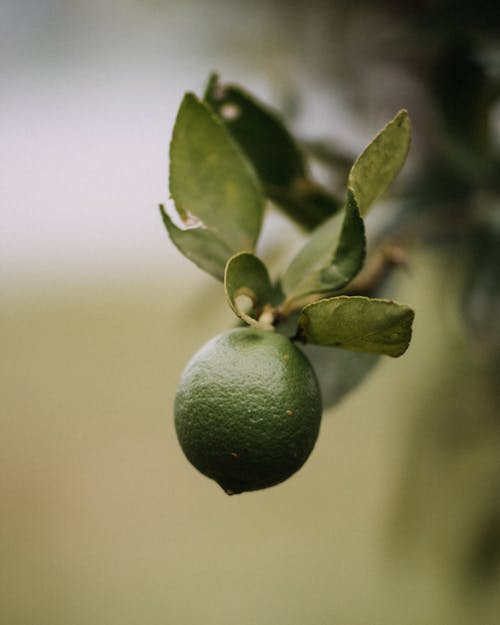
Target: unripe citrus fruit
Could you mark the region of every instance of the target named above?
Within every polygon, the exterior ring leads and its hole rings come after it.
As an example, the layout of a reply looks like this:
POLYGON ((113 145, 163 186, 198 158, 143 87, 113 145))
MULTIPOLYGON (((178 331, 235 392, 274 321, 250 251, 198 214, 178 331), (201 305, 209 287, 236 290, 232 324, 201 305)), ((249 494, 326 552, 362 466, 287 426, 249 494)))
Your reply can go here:
POLYGON ((196 353, 182 374, 175 400, 175 425, 179 441, 188 460, 201 472, 216 481, 229 495, 269 487, 284 481, 301 467, 314 447, 318 435, 322 410, 320 391, 316 376, 307 358, 289 339, 275 332, 250 328, 238 328, 216 336, 196 353))

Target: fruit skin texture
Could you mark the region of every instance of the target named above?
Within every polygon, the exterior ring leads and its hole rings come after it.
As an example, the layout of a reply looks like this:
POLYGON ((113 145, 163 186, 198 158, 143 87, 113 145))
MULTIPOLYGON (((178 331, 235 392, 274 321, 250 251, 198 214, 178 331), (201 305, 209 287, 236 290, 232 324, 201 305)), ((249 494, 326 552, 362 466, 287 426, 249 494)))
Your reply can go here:
POLYGON ((287 479, 303 465, 314 447, 319 431, 322 410, 320 390, 314 370, 304 354, 287 338, 277 332, 250 328, 237 328, 214 337, 195 354, 183 372, 175 397, 175 426, 180 444, 187 458, 200 472, 216 481, 229 495, 270 487, 287 479))

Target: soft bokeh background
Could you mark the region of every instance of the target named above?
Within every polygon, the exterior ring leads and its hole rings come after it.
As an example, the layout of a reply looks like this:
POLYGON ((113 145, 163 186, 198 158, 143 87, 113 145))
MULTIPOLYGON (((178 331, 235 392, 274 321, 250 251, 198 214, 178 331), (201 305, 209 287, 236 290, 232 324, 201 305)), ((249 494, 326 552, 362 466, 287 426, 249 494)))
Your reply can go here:
MULTIPOLYGON (((0 621, 8 625, 248 624, 273 625, 333 624, 495 625, 500 608, 500 450, 498 382, 498 301, 487 297, 498 285, 497 256, 488 259, 472 304, 474 336, 459 308, 472 247, 429 229, 429 214, 413 211, 409 272, 397 274, 390 293, 417 308, 414 342, 402 360, 384 360, 357 389, 326 414, 317 448, 304 468, 287 483, 266 491, 230 498, 188 465, 176 443, 171 406, 179 373, 190 356, 204 341, 233 322, 220 285, 184 260, 167 240, 156 205, 167 198, 167 149, 175 113, 185 90, 200 91, 210 70, 238 81, 287 112, 303 137, 334 139, 353 155, 401 106, 411 109, 416 141, 406 177, 419 170, 436 143, 436 117, 425 84, 426 61, 436 49, 435 34, 423 41, 412 17, 394 3, 263 2, 126 0, 1 0, 0 9, 1 54, 0 143, 0 621)), ((478 55, 492 59, 489 76, 499 76, 496 24, 474 24, 478 55)), ((498 106, 490 114, 498 148, 498 106)), ((270 226, 265 237, 269 246, 281 229, 270 226)), ((442 10, 442 23, 456 14, 442 10)))

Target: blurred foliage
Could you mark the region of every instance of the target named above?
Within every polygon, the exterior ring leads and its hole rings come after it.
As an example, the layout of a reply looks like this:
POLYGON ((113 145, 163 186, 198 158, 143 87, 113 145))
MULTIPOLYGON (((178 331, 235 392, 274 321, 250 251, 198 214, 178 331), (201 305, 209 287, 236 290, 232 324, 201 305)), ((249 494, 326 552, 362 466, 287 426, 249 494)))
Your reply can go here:
POLYGON ((382 54, 385 63, 393 52, 393 60, 417 86, 421 94, 416 111, 398 90, 391 98, 399 96, 414 117, 419 153, 411 176, 400 189, 384 236, 404 249, 411 259, 416 250, 424 246, 434 251, 442 261, 437 270, 442 276, 442 313, 434 322, 440 325, 459 323, 464 330, 465 343, 451 343, 445 372, 435 381, 431 392, 412 407, 416 418, 397 507, 399 534, 407 545, 426 545, 437 559, 440 553, 450 565, 449 578, 470 589, 497 591, 500 580, 500 343, 500 188, 499 181, 500 153, 498 109, 500 92, 500 12, 494 2, 475 3, 449 2, 413 2, 410 9, 397 2, 359 3, 349 8, 341 3, 348 14, 372 10, 375 3, 389 22, 397 21, 397 39, 404 44, 398 50, 385 47, 382 54), (428 120, 427 133, 419 130, 422 119, 428 120))

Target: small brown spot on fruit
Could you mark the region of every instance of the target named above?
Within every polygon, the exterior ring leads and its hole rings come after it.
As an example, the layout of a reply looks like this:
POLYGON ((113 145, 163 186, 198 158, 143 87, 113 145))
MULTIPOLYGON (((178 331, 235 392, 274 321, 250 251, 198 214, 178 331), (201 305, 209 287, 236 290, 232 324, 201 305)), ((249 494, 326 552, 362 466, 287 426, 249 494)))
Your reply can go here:
POLYGON ((283 360, 287 361, 288 359, 289 361, 289 356, 290 358, 289 354, 284 354, 283 356, 283 360))
POLYGON ((287 411, 286 409, 286 413, 288 416, 292 416, 293 415, 293 411, 289 409, 287 411))

